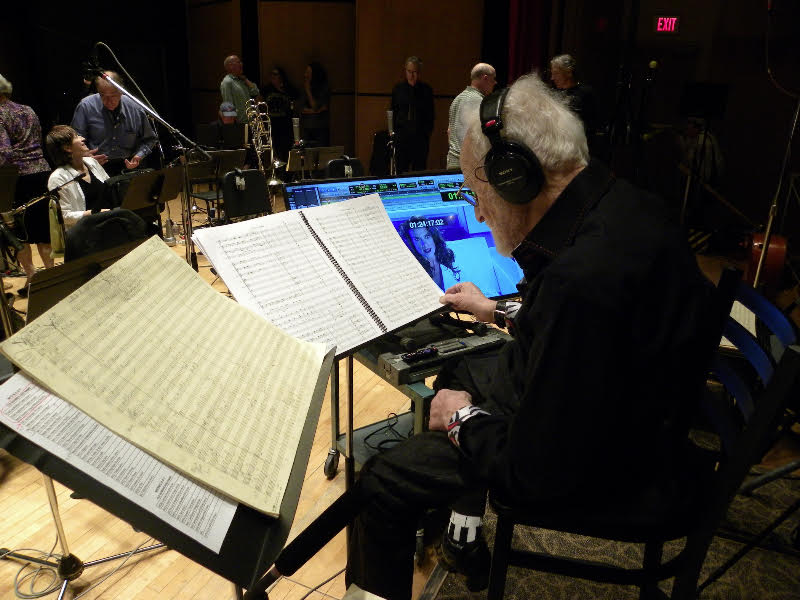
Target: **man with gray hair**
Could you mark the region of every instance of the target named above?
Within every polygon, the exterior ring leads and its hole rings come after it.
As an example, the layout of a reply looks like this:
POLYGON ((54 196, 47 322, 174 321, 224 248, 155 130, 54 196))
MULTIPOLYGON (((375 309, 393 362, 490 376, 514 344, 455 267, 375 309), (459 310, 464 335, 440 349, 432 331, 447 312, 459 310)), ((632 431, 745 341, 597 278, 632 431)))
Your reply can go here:
POLYGON ((550 63, 550 76, 553 84, 565 97, 570 107, 583 122, 590 150, 592 149, 597 131, 599 127, 597 102, 594 91, 591 86, 578 80, 576 73, 576 61, 570 54, 562 54, 553 58, 550 63))
POLYGON ((224 66, 226 74, 220 84, 220 90, 223 102, 229 102, 233 104, 237 113, 236 121, 240 123, 246 123, 246 102, 252 98, 256 98, 259 94, 258 87, 243 74, 243 64, 240 58, 236 55, 230 55, 224 59, 224 66))
MULTIPOLYGON (((132 99, 122 95, 118 88, 99 76, 95 81, 98 92, 82 99, 75 110, 71 125, 79 135, 85 138, 87 146, 93 151, 94 158, 102 165, 107 173, 112 176, 120 174, 123 169, 137 169, 144 158, 149 155, 156 142, 156 135, 144 111, 132 99)), ((116 83, 121 84, 121 77, 115 71, 105 71, 105 75, 116 83)))
POLYGON ((700 273, 679 226, 673 222, 665 205, 657 198, 615 177, 603 164, 589 159, 582 124, 560 97, 533 74, 482 101, 480 116, 473 114, 462 148, 461 164, 468 189, 463 199, 474 207, 475 221, 489 225, 500 254, 514 257, 526 276, 522 304, 513 306, 485 298, 474 284, 461 282, 447 290, 441 301, 454 309, 471 311, 478 319, 508 327, 514 337, 499 352, 467 356, 441 370, 430 409, 429 431, 419 434, 368 460, 353 490, 366 505, 355 521, 348 549, 347 581, 389 600, 410 599, 415 529, 424 509, 451 507, 450 529, 458 531, 458 546, 443 551, 446 566, 465 573, 470 590, 487 585, 488 552, 479 527, 487 487, 509 502, 582 510, 642 497, 668 501, 670 484, 684 469, 685 423, 703 383, 712 334, 708 329, 713 287, 700 273))
POLYGON ((465 125, 465 116, 476 109, 484 97, 492 92, 496 84, 496 73, 494 68, 486 63, 478 63, 472 69, 470 75, 470 85, 455 97, 449 110, 447 167, 449 169, 459 169, 459 160, 463 138, 466 130, 465 125))
POLYGON ((433 92, 431 86, 420 80, 421 60, 415 56, 409 56, 404 63, 404 80, 393 87, 391 98, 391 108, 393 112, 393 124, 395 135, 396 165, 398 174, 410 171, 424 170, 427 165, 430 138, 434 122, 434 107, 433 92))

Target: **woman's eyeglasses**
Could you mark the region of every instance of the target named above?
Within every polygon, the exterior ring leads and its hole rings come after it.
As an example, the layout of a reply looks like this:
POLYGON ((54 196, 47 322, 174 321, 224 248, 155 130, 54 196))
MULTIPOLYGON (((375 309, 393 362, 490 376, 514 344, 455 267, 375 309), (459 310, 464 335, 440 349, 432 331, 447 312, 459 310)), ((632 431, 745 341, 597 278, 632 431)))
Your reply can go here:
POLYGON ((466 182, 462 182, 457 191, 456 195, 459 199, 464 201, 470 204, 471 206, 476 207, 478 206, 478 199, 476 194, 472 191, 464 187, 466 182))

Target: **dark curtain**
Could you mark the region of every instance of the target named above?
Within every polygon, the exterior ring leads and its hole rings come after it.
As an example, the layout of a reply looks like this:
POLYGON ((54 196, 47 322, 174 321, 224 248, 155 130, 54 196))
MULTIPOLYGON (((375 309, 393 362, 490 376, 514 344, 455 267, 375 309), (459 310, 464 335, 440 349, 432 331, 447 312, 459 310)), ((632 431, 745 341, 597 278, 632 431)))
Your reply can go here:
POLYGON ((546 67, 549 59, 547 52, 549 35, 551 2, 544 0, 510 0, 509 9, 508 80, 509 85, 520 76, 535 70, 542 72, 546 67))

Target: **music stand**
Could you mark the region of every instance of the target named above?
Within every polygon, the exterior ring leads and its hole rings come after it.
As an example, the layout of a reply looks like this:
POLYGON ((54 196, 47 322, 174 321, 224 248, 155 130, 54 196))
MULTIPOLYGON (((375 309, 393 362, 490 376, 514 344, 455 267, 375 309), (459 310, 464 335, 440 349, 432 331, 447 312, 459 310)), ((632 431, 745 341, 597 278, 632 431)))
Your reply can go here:
MULTIPOLYGON (((240 504, 218 554, 173 527, 108 487, 100 483, 75 467, 31 442, 0 422, 0 447, 119 518, 208 569, 234 583, 239 594, 241 589, 253 586, 267 567, 272 564, 283 548, 289 533, 296 510, 323 400, 334 357, 331 350, 325 357, 313 394, 279 512, 280 517, 274 518, 240 504)), ((123 256, 140 242, 130 244, 82 258, 35 274, 31 282, 29 310, 35 318, 100 271, 123 256)), ((92 561, 83 564, 96 564, 101 561, 92 561)))
POLYGON ((340 158, 344 155, 344 146, 332 146, 328 147, 307 147, 290 150, 286 170, 294 172, 301 171, 301 178, 305 178, 305 171, 315 171, 324 170, 329 161, 340 158))

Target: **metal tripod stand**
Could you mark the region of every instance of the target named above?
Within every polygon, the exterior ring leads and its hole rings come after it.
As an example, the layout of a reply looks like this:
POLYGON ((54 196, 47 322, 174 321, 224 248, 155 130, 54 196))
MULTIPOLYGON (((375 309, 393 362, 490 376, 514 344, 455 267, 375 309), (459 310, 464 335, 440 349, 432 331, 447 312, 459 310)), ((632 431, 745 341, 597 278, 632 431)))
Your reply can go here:
POLYGON ((81 576, 85 568, 120 559, 126 559, 134 555, 166 547, 161 542, 153 545, 91 561, 83 562, 70 552, 58 510, 58 504, 52 479, 49 476, 42 474, 44 484, 62 552, 62 556, 54 560, 47 560, 9 551, 5 549, 0 549, 1 559, 13 559, 50 567, 56 571, 61 582, 58 596, 58 600, 62 600, 66 592, 69 582, 74 580, 81 576))

